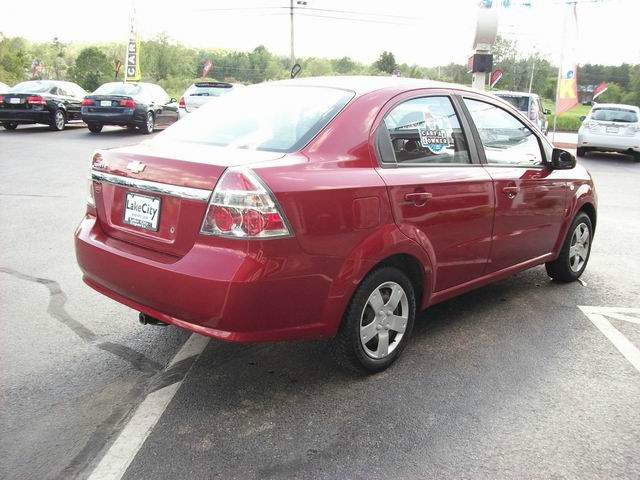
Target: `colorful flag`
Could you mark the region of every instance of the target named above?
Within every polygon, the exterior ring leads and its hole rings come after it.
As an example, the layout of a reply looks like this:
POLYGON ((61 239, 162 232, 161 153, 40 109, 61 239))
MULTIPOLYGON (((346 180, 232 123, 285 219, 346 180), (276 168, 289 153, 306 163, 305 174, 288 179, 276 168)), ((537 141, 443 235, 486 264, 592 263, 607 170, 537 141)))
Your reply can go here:
POLYGON ((576 4, 570 5, 571 11, 566 22, 563 45, 562 60, 559 70, 559 75, 556 99, 556 116, 571 109, 578 104, 577 73, 578 32, 577 25, 576 4))
POLYGON ((608 85, 607 83, 603 81, 594 89, 593 94, 592 100, 594 100, 608 89, 608 85))
POLYGON ((203 66, 202 77, 206 77, 209 72, 213 66, 213 62, 210 60, 206 60, 203 66))
POLYGON ((135 27, 135 9, 131 16, 131 23, 126 55, 125 67, 125 82, 130 81, 139 81, 141 78, 140 63, 139 56, 140 58, 140 40, 135 27))
POLYGON ((496 69, 491 73, 490 82, 490 87, 493 88, 502 77, 504 72, 500 69, 496 69))

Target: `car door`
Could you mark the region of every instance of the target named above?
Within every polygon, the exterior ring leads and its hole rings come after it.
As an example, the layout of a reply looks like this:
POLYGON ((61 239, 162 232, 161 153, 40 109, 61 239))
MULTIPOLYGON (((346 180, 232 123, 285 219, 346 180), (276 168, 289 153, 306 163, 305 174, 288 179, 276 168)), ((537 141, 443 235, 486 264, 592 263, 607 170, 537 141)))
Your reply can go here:
POLYGON ((428 91, 397 96, 385 109, 375 128, 375 149, 379 164, 377 170, 386 184, 395 221, 402 232, 420 244, 431 258, 433 270, 433 292, 440 292, 476 279, 483 274, 489 256, 494 204, 494 195, 491 178, 479 161, 475 145, 469 136, 455 99, 446 91, 428 91))
POLYGON ((476 97, 465 94, 464 103, 465 109, 471 120, 484 167, 493 180, 496 202, 492 247, 487 273, 491 273, 538 258, 552 252, 559 235, 565 211, 567 186, 562 173, 548 168, 547 158, 549 147, 525 122, 486 97, 476 97))

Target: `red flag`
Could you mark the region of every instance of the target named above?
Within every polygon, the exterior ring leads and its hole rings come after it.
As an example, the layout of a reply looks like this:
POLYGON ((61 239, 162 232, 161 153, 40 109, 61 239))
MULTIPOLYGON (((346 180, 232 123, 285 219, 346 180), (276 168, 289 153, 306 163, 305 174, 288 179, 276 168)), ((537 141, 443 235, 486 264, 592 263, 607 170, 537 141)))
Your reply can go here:
POLYGON ((490 87, 493 88, 502 77, 503 76, 503 72, 501 69, 497 69, 492 72, 490 79, 490 87))
POLYGON ((577 50, 578 46, 577 35, 577 24, 576 5, 574 2, 566 27, 564 44, 563 58, 559 73, 559 81, 557 89, 556 108, 556 116, 569 110, 578 104, 577 79, 577 50))
POLYGON ((594 89, 593 94, 592 100, 594 100, 608 89, 608 85, 607 83, 603 81, 594 89))
POLYGON ((210 60, 206 60, 206 61, 203 66, 202 77, 206 77, 209 72, 213 66, 213 62, 210 60))

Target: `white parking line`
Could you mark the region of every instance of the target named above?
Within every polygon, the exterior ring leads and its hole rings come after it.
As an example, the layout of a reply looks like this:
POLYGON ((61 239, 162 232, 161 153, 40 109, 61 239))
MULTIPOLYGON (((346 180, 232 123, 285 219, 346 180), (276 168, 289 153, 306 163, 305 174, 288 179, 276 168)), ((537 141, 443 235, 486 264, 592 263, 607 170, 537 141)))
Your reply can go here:
MULTIPOLYGON (((183 382, 186 376, 177 382, 150 393, 138 407, 124 428, 89 477, 89 480, 118 480, 122 478, 130 464, 183 382)), ((209 338, 198 335, 192 334, 165 369, 165 371, 181 361, 193 356, 199 356, 209 342, 209 338)))
POLYGON ((634 345, 618 330, 607 320, 606 316, 620 320, 627 321, 636 324, 640 324, 640 319, 625 314, 640 314, 640 308, 591 307, 587 306, 578 306, 591 321, 613 344, 636 369, 640 373, 640 350, 634 345))

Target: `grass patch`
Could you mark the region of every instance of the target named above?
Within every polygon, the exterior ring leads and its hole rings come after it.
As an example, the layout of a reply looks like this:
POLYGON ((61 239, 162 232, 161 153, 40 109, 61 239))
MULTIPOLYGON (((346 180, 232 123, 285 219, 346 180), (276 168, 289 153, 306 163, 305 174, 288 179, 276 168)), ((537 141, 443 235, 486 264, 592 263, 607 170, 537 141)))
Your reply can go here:
MULTIPOLYGON (((562 131, 577 132, 583 122, 580 119, 581 116, 586 116, 589 112, 592 106, 580 104, 568 111, 563 113, 558 117, 557 126, 557 131, 562 131)), ((549 130, 552 131, 553 129, 555 107, 555 103, 548 99, 542 99, 543 107, 551 110, 552 114, 547 116, 549 124, 549 130)))

